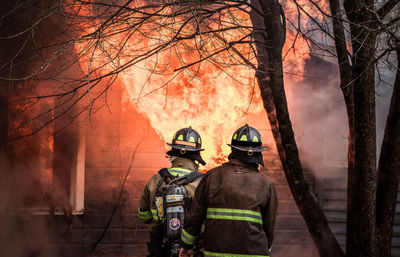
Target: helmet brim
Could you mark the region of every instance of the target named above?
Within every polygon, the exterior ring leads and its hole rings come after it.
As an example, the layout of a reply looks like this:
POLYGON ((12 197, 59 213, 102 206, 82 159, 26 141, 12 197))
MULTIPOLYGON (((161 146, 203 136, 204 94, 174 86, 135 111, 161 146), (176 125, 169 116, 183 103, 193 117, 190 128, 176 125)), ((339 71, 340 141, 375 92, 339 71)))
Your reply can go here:
POLYGON ((201 156, 200 152, 199 151, 193 152, 195 151, 187 151, 183 154, 181 153, 179 149, 172 148, 172 149, 167 152, 166 155, 169 156, 175 156, 189 159, 197 161, 204 166, 206 163, 201 156))
POLYGON ((265 151, 269 149, 268 147, 249 147, 239 146, 235 146, 231 144, 226 144, 229 146, 238 150, 246 152, 250 150, 252 150, 254 152, 261 152, 265 151))
POLYGON ((183 145, 177 145, 169 143, 165 143, 169 146, 175 149, 178 149, 179 150, 183 148, 184 149, 187 151, 202 151, 206 149, 197 148, 183 145))

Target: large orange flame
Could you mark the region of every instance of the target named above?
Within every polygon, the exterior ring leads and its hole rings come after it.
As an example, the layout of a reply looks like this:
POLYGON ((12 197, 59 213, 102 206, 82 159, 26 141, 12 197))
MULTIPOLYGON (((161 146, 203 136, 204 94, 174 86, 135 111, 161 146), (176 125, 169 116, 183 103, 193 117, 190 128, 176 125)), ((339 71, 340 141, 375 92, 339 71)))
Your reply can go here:
MULTIPOLYGON (((163 141, 169 142, 176 130, 185 127, 191 126, 199 132, 203 140, 203 146, 206 150, 203 154, 204 158, 208 163, 207 167, 211 167, 224 161, 230 150, 226 145, 230 140, 234 131, 245 123, 249 121, 247 114, 257 114, 263 111, 259 90, 255 80, 255 71, 242 65, 236 65, 242 62, 232 50, 222 51, 217 55, 204 55, 222 50, 226 46, 225 42, 231 42, 252 32, 247 29, 230 30, 225 33, 219 33, 219 37, 207 35, 196 37, 191 40, 183 40, 174 44, 169 44, 173 39, 171 35, 185 22, 185 17, 177 17, 172 20, 165 15, 165 25, 154 31, 150 25, 142 25, 140 33, 127 37, 128 32, 117 33, 103 41, 102 49, 118 49, 117 45, 124 41, 124 49, 119 49, 119 57, 114 59, 110 63, 110 52, 105 53, 97 49, 86 58, 81 59, 82 66, 89 70, 100 67, 100 71, 113 69, 118 65, 125 64, 131 61, 132 56, 144 54, 155 46, 165 44, 169 47, 127 68, 120 75, 121 81, 125 89, 123 100, 132 103, 138 110, 149 118, 151 124, 163 141), (206 59, 200 63, 195 62, 200 59, 206 59)), ((284 49, 284 65, 286 73, 301 75, 296 77, 301 79, 304 69, 305 60, 309 57, 309 49, 306 41, 292 32, 288 31, 286 43, 284 49)), ((234 12, 224 12, 219 19, 213 19, 201 29, 205 31, 235 24, 252 27, 248 14, 239 10, 234 12)), ((256 62, 250 44, 241 44, 234 47, 252 62, 256 62)), ((285 3, 291 16, 296 8, 292 2, 285 3)), ((190 35, 193 26, 185 26, 182 35, 190 35)), ((88 47, 88 43, 76 44, 79 52, 88 47)), ((164 14, 171 14, 175 10, 166 7, 164 14)), ((89 25, 87 31, 93 31, 97 24, 93 24, 92 30, 89 25)))
POLYGON ((263 109, 259 99, 259 92, 253 81, 254 71, 244 69, 235 73, 248 80, 247 85, 239 83, 226 74, 222 73, 211 64, 204 64, 201 68, 205 71, 194 79, 189 73, 182 73, 161 90, 154 90, 167 82, 169 78, 165 76, 156 76, 143 88, 150 75, 150 71, 139 69, 133 69, 129 76, 123 76, 122 81, 126 88, 125 100, 133 103, 139 111, 145 114, 150 120, 151 124, 164 141, 169 142, 177 129, 190 126, 198 131, 203 139, 204 157, 211 167, 217 163, 215 156, 225 156, 229 153, 229 149, 226 145, 235 129, 246 122, 246 113, 258 113, 263 109), (146 96, 140 97, 152 91, 154 92, 146 96))

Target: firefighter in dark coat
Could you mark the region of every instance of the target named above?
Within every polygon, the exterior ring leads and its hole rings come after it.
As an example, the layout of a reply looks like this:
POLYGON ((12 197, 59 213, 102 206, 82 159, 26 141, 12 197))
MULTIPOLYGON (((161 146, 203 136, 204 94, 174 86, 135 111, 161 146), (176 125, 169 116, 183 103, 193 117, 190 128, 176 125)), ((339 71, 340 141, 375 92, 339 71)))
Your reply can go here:
POLYGON ((268 177, 259 172, 258 165, 263 165, 262 151, 267 150, 262 145, 260 133, 255 129, 246 124, 234 133, 231 144, 232 151, 228 158, 228 162, 207 172, 196 189, 191 209, 187 215, 181 235, 181 246, 180 257, 192 256, 192 246, 200 232, 201 226, 205 221, 204 246, 204 256, 209 257, 255 256, 260 257, 270 256, 270 251, 273 239, 278 201, 274 184, 268 177))
MULTIPOLYGON (((160 184, 162 177, 158 172, 147 182, 139 203, 139 218, 149 225, 150 237, 150 242, 148 243, 149 257, 159 257, 170 256, 171 247, 168 242, 164 242, 165 233, 162 222, 159 217, 156 204, 156 198, 157 192, 161 192, 166 185, 165 181, 160 184)), ((199 164, 206 165, 200 154, 202 142, 199 133, 190 127, 178 130, 173 137, 172 143, 166 143, 173 148, 166 153, 171 162, 171 168, 168 169, 168 175, 175 177, 179 177, 187 175, 191 173, 199 173, 197 172, 199 164)), ((193 197, 195 189, 199 183, 203 174, 198 175, 195 180, 185 185, 184 187, 189 197, 193 197)))

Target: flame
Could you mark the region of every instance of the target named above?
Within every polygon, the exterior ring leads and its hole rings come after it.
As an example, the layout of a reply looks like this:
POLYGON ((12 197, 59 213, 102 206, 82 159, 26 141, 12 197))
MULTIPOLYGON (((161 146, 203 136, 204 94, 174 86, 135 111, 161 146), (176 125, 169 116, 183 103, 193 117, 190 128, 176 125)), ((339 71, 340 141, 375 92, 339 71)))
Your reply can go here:
MULTIPOLYGON (((256 115, 263 111, 260 93, 255 81, 255 71, 243 65, 236 65, 243 63, 232 49, 224 50, 227 42, 234 42, 252 33, 246 26, 252 27, 248 14, 239 9, 220 13, 219 19, 210 18, 209 22, 199 29, 205 33, 191 40, 174 41, 173 35, 188 19, 184 16, 169 18, 181 6, 173 6, 162 10, 159 17, 153 18, 141 26, 140 31, 132 36, 129 31, 123 29, 131 23, 140 19, 140 14, 136 14, 134 19, 126 19, 126 24, 112 26, 110 30, 118 30, 122 33, 116 33, 102 40, 101 46, 79 60, 84 70, 96 70, 97 74, 104 74, 118 67, 124 67, 119 76, 124 89, 123 101, 131 103, 140 112, 148 117, 152 126, 164 142, 169 142, 176 131, 181 128, 191 126, 200 133, 205 151, 201 154, 208 164, 206 168, 212 167, 226 160, 230 150, 227 144, 235 130, 249 121, 249 114, 256 115), (232 24, 242 24, 245 28, 212 34, 206 34, 211 29, 222 29, 232 24), (162 51, 157 51, 152 56, 141 59, 137 56, 144 56, 163 44, 167 47, 162 51), (167 25, 154 28, 154 23, 163 24, 167 25), (124 41, 124 48, 119 48, 120 43, 124 41), (206 55, 218 51, 219 55, 206 55), (197 61, 203 59, 202 63, 197 61)), ((309 56, 309 47, 306 40, 292 31, 288 31, 286 43, 284 47, 284 68, 286 73, 295 74, 296 80, 301 80, 304 70, 305 61, 309 56)), ((251 62, 256 63, 251 47, 247 44, 239 44, 234 47, 251 62)), ((198 23, 194 22, 183 27, 180 36, 190 36, 198 23)), ((289 18, 294 20, 296 8, 293 2, 286 2, 285 6, 289 18)), ((90 47, 92 42, 81 41, 75 44, 78 53, 90 47)), ((85 26, 85 33, 93 33, 101 22, 95 19, 92 24, 85 26)), ((92 10, 79 8, 79 12, 89 16, 92 10)), ((306 10, 314 11, 313 7, 306 10)), ((304 5, 305 0, 299 2, 304 5)))
POLYGON ((323 29, 329 32, 329 22, 328 17, 330 14, 329 3, 325 0, 318 0, 313 2, 306 0, 299 0, 295 1, 282 1, 283 8, 285 12, 287 28, 286 41, 283 49, 284 71, 292 81, 298 82, 301 81, 304 74, 304 68, 307 59, 310 59, 310 53, 312 44, 318 44, 321 49, 334 45, 333 40, 320 30, 323 29))
POLYGON ((123 100, 132 102, 138 110, 148 117, 152 126, 165 142, 169 142, 176 131, 181 128, 191 126, 200 133, 203 143, 202 147, 206 149, 202 154, 209 166, 213 166, 223 161, 229 152, 229 147, 226 146, 235 130, 246 122, 246 113, 259 113, 262 109, 258 90, 254 83, 254 71, 248 70, 236 71, 249 82, 247 86, 237 82, 227 75, 222 73, 210 64, 205 64, 200 68, 205 70, 194 78, 186 73, 181 73, 162 90, 154 90, 167 82, 169 78, 162 75, 151 78, 147 85, 143 88, 150 75, 150 71, 139 69, 132 70, 130 76, 123 76, 122 81, 125 86, 126 92, 123 100), (152 91, 155 92, 140 98, 140 94, 145 95, 152 91), (221 157, 212 159, 212 155, 221 157))
MULTIPOLYGON (((54 147, 53 143, 54 125, 51 121, 54 117, 54 101, 50 99, 42 99, 38 101, 27 92, 26 88, 34 88, 38 94, 43 94, 50 85, 46 83, 37 83, 37 81, 27 81, 16 85, 10 98, 9 111, 9 118, 8 137, 16 140, 9 143, 14 155, 15 160, 14 169, 15 175, 20 182, 23 189, 20 193, 29 198, 39 196, 39 194, 35 196, 31 194, 30 188, 35 188, 43 198, 52 190, 53 184, 53 159, 54 147)), ((35 199, 41 204, 42 199, 35 199)))

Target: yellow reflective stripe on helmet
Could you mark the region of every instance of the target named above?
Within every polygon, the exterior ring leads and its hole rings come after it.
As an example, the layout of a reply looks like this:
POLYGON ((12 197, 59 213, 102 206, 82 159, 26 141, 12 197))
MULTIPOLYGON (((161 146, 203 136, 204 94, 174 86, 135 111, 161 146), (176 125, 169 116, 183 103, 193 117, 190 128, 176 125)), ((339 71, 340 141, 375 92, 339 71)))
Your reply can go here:
POLYGON ((238 209, 218 208, 208 208, 207 211, 207 219, 215 219, 230 220, 247 221, 262 224, 262 217, 260 212, 255 211, 238 209))
POLYGON ((191 136, 188 141, 191 142, 195 143, 195 138, 191 136))
POLYGON ((183 135, 182 134, 178 136, 177 140, 183 140, 183 135))
POLYGON ((202 138, 198 137, 198 144, 201 144, 201 139, 202 138))
POLYGON ((192 172, 191 170, 182 168, 169 168, 168 170, 170 174, 174 176, 178 176, 178 177, 186 175, 192 172))
POLYGON ((259 142, 258 138, 256 137, 258 136, 254 136, 252 141, 255 142, 259 142))
POLYGON ((215 253, 217 252, 204 251, 204 256, 207 257, 270 257, 267 255, 262 255, 242 254, 224 253, 215 253))
POLYGON ((195 147, 196 145, 197 144, 193 141, 194 142, 189 142, 178 140, 176 140, 175 143, 176 144, 184 145, 189 146, 195 147))
POLYGON ((246 135, 242 135, 239 140, 240 141, 247 141, 247 136, 246 135))
POLYGON ((138 210, 139 218, 143 220, 148 220, 153 218, 152 216, 152 212, 150 211, 141 211, 140 208, 138 210))
POLYGON ((193 245, 195 241, 196 237, 194 236, 193 236, 186 231, 182 228, 181 239, 183 242, 189 245, 193 245))
POLYGON ((237 138, 237 134, 234 134, 233 138, 231 139, 236 140, 237 138))

